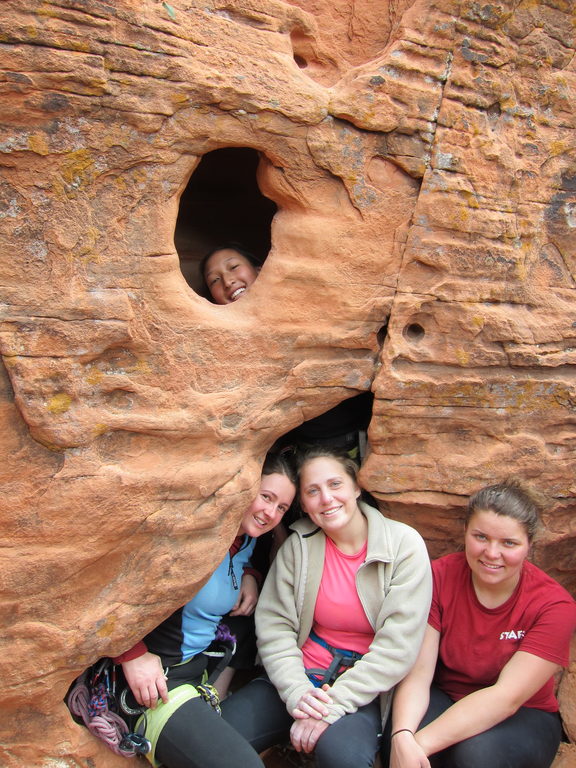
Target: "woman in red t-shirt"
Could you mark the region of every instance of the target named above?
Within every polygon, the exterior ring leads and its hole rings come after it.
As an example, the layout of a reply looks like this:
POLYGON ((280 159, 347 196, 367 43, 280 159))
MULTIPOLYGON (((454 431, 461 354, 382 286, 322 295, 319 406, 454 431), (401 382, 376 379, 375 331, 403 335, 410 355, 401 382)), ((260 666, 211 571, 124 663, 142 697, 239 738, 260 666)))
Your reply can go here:
MULTIPOLYGON (((554 692, 554 674, 563 666, 568 666, 570 640, 576 624, 576 602, 558 583, 526 560, 539 521, 538 506, 528 492, 511 482, 481 488, 469 501, 465 532, 465 551, 443 557, 433 562, 434 594, 424 641, 416 665, 397 688, 394 699, 391 737, 384 742, 390 747, 390 768, 461 768, 548 768, 554 759, 563 733, 554 692)), ((388 749, 383 749, 383 764, 388 765, 388 749)))

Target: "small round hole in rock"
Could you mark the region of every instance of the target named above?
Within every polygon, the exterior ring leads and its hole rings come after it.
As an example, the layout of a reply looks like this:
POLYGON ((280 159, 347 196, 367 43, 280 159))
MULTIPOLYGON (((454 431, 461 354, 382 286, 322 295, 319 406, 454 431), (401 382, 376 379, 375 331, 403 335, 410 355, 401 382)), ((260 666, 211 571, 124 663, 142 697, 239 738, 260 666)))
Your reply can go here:
POLYGON ((424 338, 425 334, 425 330, 421 324, 417 323, 409 323, 404 329, 403 334, 406 339, 412 342, 419 342, 424 338))

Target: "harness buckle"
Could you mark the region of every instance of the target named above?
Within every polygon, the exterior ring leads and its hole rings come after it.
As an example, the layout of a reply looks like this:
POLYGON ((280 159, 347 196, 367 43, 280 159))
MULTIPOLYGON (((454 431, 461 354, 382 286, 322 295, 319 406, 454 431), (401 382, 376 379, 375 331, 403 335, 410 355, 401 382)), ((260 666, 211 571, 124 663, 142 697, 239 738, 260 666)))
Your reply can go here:
POLYGON ((129 733, 124 735, 119 745, 119 749, 123 751, 130 752, 132 751, 138 754, 145 755, 149 753, 152 749, 152 744, 145 736, 135 733, 129 733))

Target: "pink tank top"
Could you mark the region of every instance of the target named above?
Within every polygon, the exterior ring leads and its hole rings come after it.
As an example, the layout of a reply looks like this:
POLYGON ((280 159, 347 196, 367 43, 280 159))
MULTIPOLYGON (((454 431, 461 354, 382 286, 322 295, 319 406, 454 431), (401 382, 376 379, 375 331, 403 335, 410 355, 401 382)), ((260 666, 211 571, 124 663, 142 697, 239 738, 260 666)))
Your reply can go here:
MULTIPOLYGON (((345 554, 338 549, 331 539, 327 537, 325 557, 322 576, 314 611, 313 631, 328 643, 336 648, 348 650, 363 654, 367 652, 374 636, 374 631, 367 618, 357 592, 355 579, 356 573, 365 560, 367 551, 367 541, 360 551, 352 555, 345 554)), ((332 661, 331 652, 308 637, 302 649, 305 668, 326 669, 332 661)))

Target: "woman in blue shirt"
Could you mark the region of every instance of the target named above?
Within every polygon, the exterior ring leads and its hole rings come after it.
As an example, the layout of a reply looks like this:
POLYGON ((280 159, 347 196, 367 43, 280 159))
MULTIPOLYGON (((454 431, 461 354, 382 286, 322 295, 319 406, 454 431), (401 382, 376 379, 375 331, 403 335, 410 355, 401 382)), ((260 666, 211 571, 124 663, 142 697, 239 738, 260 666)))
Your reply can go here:
POLYGON ((227 768, 233 755, 235 764, 248 768, 262 768, 263 764, 255 751, 198 693, 196 686, 203 681, 210 657, 206 652, 214 639, 222 617, 238 603, 243 580, 254 577, 245 572, 254 546, 254 539, 275 527, 294 500, 295 479, 293 470, 284 457, 268 457, 264 465, 258 495, 243 515, 238 534, 227 556, 219 565, 203 588, 184 606, 176 611, 130 650, 114 660, 121 664, 129 687, 138 704, 145 707, 145 735, 152 744, 152 750, 147 756, 154 766, 162 765, 166 768, 227 768))

